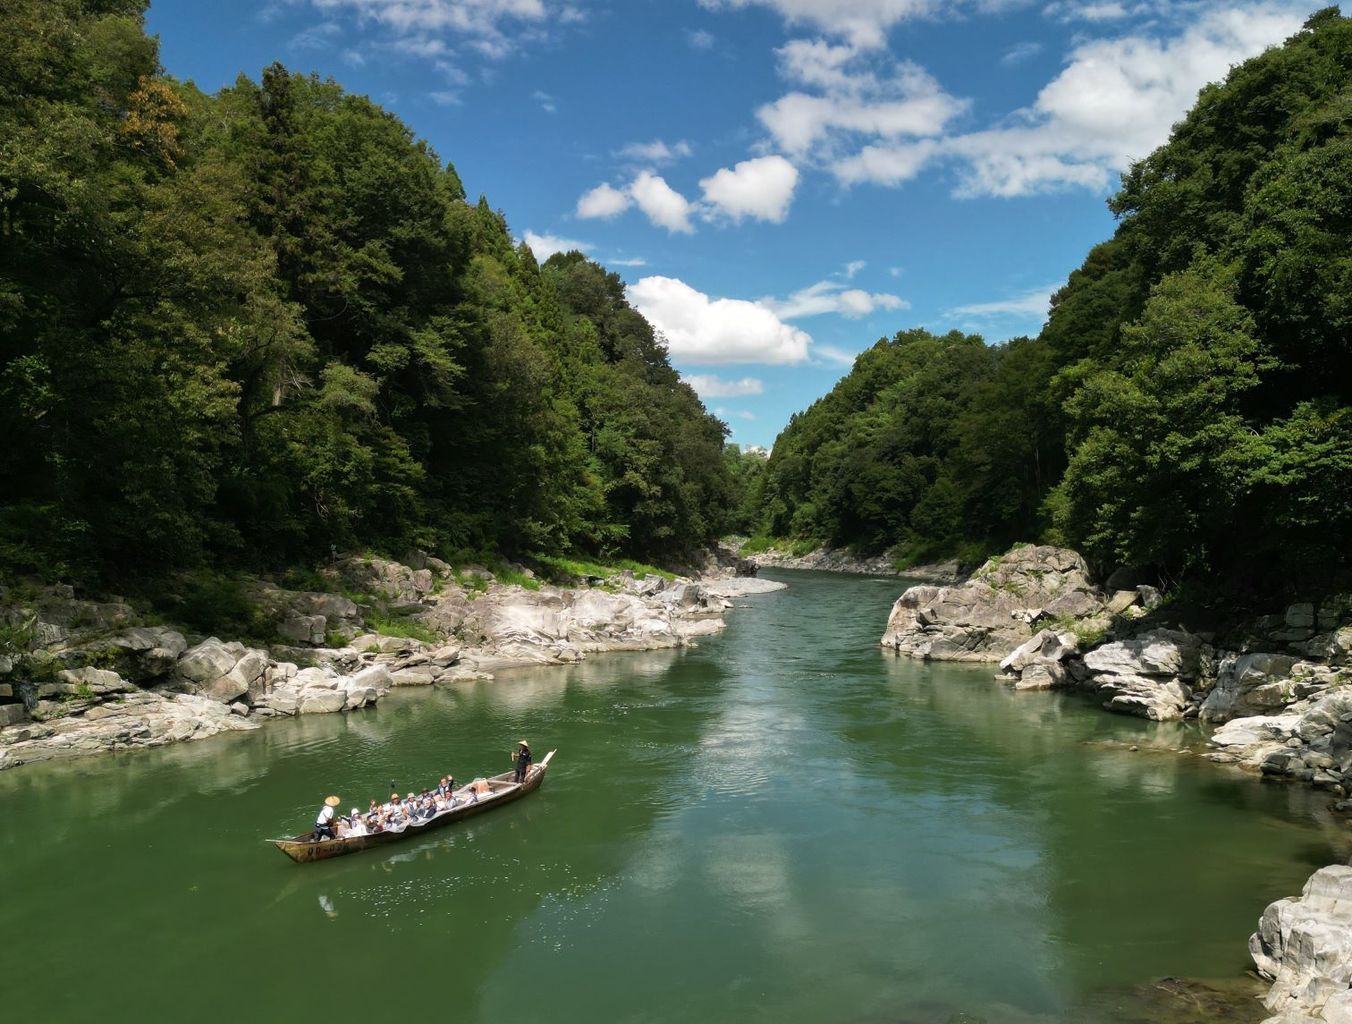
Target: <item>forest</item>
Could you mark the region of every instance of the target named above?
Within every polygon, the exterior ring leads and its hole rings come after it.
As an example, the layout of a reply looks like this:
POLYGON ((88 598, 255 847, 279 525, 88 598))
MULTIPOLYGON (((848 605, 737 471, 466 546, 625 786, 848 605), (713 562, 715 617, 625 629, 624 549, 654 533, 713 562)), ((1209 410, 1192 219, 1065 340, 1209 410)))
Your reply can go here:
POLYGON ((874 551, 895 547, 901 565, 953 554, 969 562, 1018 542, 1041 540, 1076 547, 1103 571, 1122 565, 1154 568, 1166 582, 1208 580, 1215 589, 1277 586, 1289 589, 1346 583, 1352 546, 1352 21, 1329 7, 1284 44, 1233 68, 1226 82, 1206 87, 1166 144, 1130 169, 1109 205, 1119 221, 1114 237, 1094 248, 1054 299, 1041 334, 991 347, 973 335, 908 330, 876 342, 831 392, 789 422, 766 465, 742 473, 751 490, 738 510, 740 525, 764 546, 769 538, 810 540, 874 551))
POLYGON ((1110 203, 1119 225, 1056 293, 1042 333, 992 346, 976 335, 906 329, 869 347, 830 393, 789 421, 767 461, 725 446, 726 430, 670 365, 662 339, 626 301, 621 279, 575 251, 539 263, 485 197, 472 202, 454 168, 371 100, 276 64, 211 96, 166 74, 144 26, 145 0, 13 0, 0 13, 0 501, 0 570, 97 585, 206 566, 256 569, 312 562, 344 549, 681 558, 731 530, 771 539, 896 551, 900 565, 953 555, 969 563, 1019 541, 1074 545, 1098 567, 1151 566, 1166 580, 1211 579, 1221 588, 1335 582, 1347 577, 1352 518, 1352 22, 1333 7, 1314 15, 1297 35, 1206 88, 1163 146, 1131 168, 1110 203))
POLYGON ((334 83, 272 66, 211 96, 164 73, 144 24, 145 0, 13 0, 0 11, 0 494, 0 569, 95 584, 210 566, 254 569, 316 560, 345 549, 617 554, 673 559, 721 534, 733 498, 724 427, 680 379, 649 324, 627 304, 620 278, 576 253, 555 255, 541 267, 487 200, 470 201, 456 172, 394 116, 334 83))

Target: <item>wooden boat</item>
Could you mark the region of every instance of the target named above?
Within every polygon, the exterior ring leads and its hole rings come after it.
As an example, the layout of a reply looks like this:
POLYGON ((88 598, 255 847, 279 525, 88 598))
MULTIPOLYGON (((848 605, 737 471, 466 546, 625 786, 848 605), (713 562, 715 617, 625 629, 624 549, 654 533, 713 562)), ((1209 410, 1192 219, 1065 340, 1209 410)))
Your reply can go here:
MULTIPOLYGON (((439 813, 429 819, 408 825, 400 831, 388 831, 341 839, 314 841, 312 832, 288 839, 268 840, 296 863, 306 863, 323 860, 418 837, 450 823, 505 805, 539 788, 555 751, 551 750, 541 761, 531 766, 523 783, 516 784, 514 770, 485 780, 492 792, 480 796, 476 802, 468 802, 439 813)), ((471 787, 462 787, 456 794, 468 797, 471 787)))

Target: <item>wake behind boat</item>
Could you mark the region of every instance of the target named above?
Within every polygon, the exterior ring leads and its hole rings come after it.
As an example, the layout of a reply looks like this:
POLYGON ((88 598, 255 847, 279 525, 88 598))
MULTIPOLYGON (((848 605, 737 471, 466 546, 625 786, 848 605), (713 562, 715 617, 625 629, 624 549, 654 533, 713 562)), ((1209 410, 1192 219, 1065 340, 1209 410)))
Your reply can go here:
POLYGON ((398 830, 389 830, 342 838, 316 840, 313 831, 288 839, 268 840, 296 863, 307 863, 331 858, 416 837, 455 821, 505 805, 539 788, 555 751, 551 749, 541 761, 528 767, 523 782, 516 783, 516 772, 510 771, 483 781, 489 790, 485 793, 472 794, 473 784, 462 788, 468 800, 423 820, 410 822, 398 830))

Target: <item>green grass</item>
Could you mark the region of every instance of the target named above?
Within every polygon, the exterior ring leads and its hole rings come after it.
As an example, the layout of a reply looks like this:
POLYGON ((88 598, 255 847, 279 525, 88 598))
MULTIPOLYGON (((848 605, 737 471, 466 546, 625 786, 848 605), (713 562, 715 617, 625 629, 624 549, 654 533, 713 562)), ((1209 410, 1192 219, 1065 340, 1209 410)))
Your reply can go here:
POLYGON ((506 585, 517 585, 532 591, 538 591, 541 585, 539 580, 507 565, 501 565, 491 570, 499 583, 506 585))
POLYGON ((651 575, 667 580, 675 579, 675 574, 657 567, 630 559, 617 559, 609 562, 569 556, 535 555, 531 560, 550 581, 556 583, 568 583, 590 577, 605 579, 627 570, 640 579, 651 575))
POLYGON ((779 538, 761 535, 751 538, 742 545, 740 552, 743 555, 772 552, 790 557, 802 557, 825 545, 817 538, 779 538))
POLYGON ((383 636, 417 640, 429 644, 441 644, 444 638, 432 630, 406 617, 390 616, 373 612, 365 616, 366 625, 375 632, 383 636))

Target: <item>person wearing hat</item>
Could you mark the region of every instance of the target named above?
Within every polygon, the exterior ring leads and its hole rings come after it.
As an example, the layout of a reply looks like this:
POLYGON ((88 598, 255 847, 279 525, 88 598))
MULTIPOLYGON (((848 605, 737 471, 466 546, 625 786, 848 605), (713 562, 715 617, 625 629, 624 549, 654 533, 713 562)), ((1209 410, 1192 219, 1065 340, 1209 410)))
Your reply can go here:
POLYGON ((515 773, 515 782, 520 785, 524 782, 533 758, 527 740, 523 739, 518 742, 517 748, 513 755, 513 760, 516 766, 515 773))
POLYGON ((312 841, 317 842, 327 839, 336 839, 334 827, 335 808, 342 802, 337 795, 330 795, 325 800, 316 820, 314 833, 312 841))
POLYGON ((348 837, 355 837, 367 835, 367 829, 359 808, 352 807, 349 817, 348 837))

